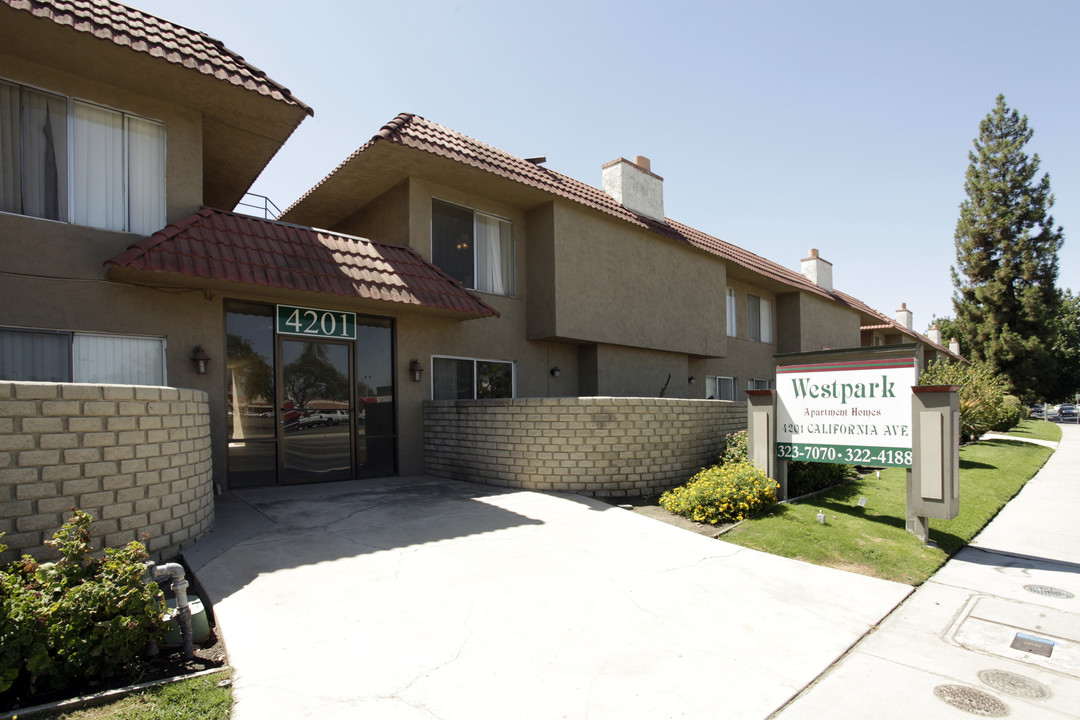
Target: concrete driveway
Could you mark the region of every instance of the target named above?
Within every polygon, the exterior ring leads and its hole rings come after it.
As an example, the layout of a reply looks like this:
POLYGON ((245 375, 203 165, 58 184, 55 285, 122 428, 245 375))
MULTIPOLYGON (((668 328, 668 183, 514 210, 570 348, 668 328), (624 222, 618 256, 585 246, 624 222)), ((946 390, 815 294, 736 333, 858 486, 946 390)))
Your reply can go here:
POLYGON ((794 697, 911 593, 911 587, 737 548, 585 497, 509 490, 420 476, 404 478, 241 491, 218 498, 216 530, 184 554, 211 600, 235 670, 236 719, 299 718, 353 718, 449 720, 590 718, 765 718, 794 697))

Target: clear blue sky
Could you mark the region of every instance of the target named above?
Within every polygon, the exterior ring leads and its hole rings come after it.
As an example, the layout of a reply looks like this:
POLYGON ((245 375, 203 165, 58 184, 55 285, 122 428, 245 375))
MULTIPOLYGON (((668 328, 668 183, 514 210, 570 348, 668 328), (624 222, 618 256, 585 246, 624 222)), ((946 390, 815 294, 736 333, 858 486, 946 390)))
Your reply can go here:
POLYGON ((1031 122, 1035 135, 1027 150, 1038 153, 1056 196, 1055 221, 1066 229, 1058 286, 1080 290, 1080 2, 996 0, 873 2, 599 2, 427 1, 402 3, 332 0, 131 0, 136 7, 217 37, 315 109, 252 188, 285 208, 400 112, 413 112, 519 156, 546 155, 548 167, 598 187, 602 164, 619 156, 647 155, 664 180, 666 215, 795 269, 812 246, 834 265, 834 284, 891 316, 903 301, 915 314, 916 330, 925 330, 933 315, 951 317, 953 238, 972 141, 999 93, 1031 122))

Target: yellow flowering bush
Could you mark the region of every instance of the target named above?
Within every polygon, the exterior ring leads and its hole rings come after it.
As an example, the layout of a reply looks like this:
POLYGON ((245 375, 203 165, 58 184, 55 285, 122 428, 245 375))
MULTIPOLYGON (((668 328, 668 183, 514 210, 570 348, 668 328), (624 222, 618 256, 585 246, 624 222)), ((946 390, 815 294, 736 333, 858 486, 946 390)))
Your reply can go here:
POLYGON ((778 487, 777 483, 748 461, 737 461, 700 470, 687 484, 664 493, 659 500, 661 506, 669 511, 698 522, 712 524, 740 521, 759 513, 776 502, 778 487))

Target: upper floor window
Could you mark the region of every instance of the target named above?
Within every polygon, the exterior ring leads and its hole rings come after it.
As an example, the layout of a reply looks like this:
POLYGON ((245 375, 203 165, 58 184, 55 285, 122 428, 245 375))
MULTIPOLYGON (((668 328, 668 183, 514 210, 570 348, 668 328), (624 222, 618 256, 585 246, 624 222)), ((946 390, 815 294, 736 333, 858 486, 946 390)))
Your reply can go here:
POLYGON ((727 337, 737 337, 737 321, 736 298, 736 293, 735 288, 727 287, 727 305, 726 309, 727 323, 727 337))
POLYGON ((0 211, 20 214, 112 230, 149 234, 163 227, 165 220, 165 129, 162 123, 59 95, 0 81, 0 211))
POLYGON ((772 300, 747 294, 748 316, 748 339, 766 343, 774 343, 773 330, 773 323, 772 300))
POLYGON ((503 295, 513 295, 514 287, 513 226, 508 220, 438 200, 432 200, 432 262, 467 288, 503 295))

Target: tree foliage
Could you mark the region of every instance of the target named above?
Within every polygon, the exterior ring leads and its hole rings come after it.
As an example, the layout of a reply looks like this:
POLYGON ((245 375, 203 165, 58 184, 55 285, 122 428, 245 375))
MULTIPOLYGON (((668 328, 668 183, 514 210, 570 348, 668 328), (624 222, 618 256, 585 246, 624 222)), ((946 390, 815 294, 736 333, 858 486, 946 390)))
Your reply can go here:
POLYGON ((1052 401, 1072 399, 1080 392, 1080 295, 1075 295, 1067 288, 1062 295, 1055 331, 1055 337, 1052 349, 1058 369, 1058 376, 1053 390, 1043 398, 1052 401))
POLYGON ((968 352, 964 346, 964 341, 957 321, 950 317, 937 318, 936 316, 932 318, 931 325, 937 325, 941 335, 941 344, 945 347, 949 347, 951 340, 955 338, 960 344, 960 355, 966 357, 968 352))
POLYGON ((989 430, 1006 431, 1017 425, 1026 414, 1018 399, 1006 393, 1005 380, 985 364, 976 362, 969 365, 958 362, 946 362, 940 358, 928 364, 919 377, 919 385, 959 385, 959 417, 961 442, 976 440, 989 430))
POLYGON ((1013 391, 1028 398, 1047 394, 1053 386, 1057 373, 1052 347, 1059 300, 1057 288, 1058 253, 1063 241, 1063 229, 1055 226, 1050 210, 1054 202, 1048 173, 1039 177, 1039 155, 1028 156, 1024 149, 1033 134, 1026 117, 1009 108, 1000 94, 995 107, 981 123, 966 175, 964 200, 955 232, 956 264, 952 269, 956 321, 962 345, 974 360, 983 361, 1006 377, 1013 391))

